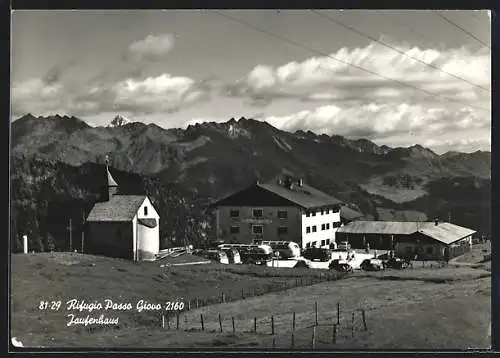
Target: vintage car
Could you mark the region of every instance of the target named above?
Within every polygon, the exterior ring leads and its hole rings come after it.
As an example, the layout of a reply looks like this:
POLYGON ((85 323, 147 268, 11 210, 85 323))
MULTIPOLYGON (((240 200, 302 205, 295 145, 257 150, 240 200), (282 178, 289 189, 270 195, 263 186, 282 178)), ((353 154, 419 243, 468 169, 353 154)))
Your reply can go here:
POLYGON ((337 249, 340 250, 345 251, 349 251, 351 249, 351 245, 346 241, 343 241, 339 243, 337 249))
POLYGON ((404 269, 408 268, 412 266, 411 261, 408 259, 404 259, 396 257, 392 257, 385 261, 384 260, 384 264, 385 268, 398 269, 404 269))
POLYGON ((353 272, 353 268, 346 260, 342 260, 336 259, 332 261, 329 266, 329 269, 347 273, 348 272, 353 272))
POLYGON ((384 264, 382 260, 371 258, 373 259, 366 259, 360 264, 360 268, 365 271, 379 271, 385 269, 384 264))
POLYGON ((239 251, 235 248, 231 247, 232 248, 226 248, 220 249, 225 252, 227 256, 230 263, 233 264, 242 264, 241 259, 239 251))
POLYGON ((322 248, 306 248, 302 254, 302 258, 303 257, 308 260, 315 261, 313 260, 318 260, 322 262, 325 262, 330 260, 332 256, 332 254, 331 250, 322 248))
POLYGON ((222 264, 229 264, 229 260, 227 255, 224 251, 220 250, 207 250, 204 256, 209 260, 218 262, 222 264))

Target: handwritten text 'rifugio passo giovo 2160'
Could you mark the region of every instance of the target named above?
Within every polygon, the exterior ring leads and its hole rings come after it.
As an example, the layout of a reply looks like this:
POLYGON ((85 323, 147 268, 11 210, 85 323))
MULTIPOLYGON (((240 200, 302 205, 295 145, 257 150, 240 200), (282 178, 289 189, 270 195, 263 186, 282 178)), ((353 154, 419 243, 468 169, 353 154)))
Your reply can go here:
POLYGON ((185 304, 180 300, 170 301, 163 303, 153 303, 143 299, 139 300, 135 303, 127 302, 117 302, 110 299, 105 299, 102 301, 96 301, 88 302, 84 300, 70 299, 64 303, 61 301, 40 301, 38 308, 39 310, 56 311, 63 310, 77 312, 67 314, 68 319, 67 326, 80 325, 86 326, 95 324, 98 325, 115 325, 119 323, 119 318, 115 316, 105 316, 102 312, 111 313, 134 311, 138 313, 156 311, 156 312, 167 311, 181 311, 185 308, 185 304), (86 316, 79 316, 78 314, 84 312, 89 314, 86 316), (100 312, 100 316, 90 316, 94 313, 100 312))

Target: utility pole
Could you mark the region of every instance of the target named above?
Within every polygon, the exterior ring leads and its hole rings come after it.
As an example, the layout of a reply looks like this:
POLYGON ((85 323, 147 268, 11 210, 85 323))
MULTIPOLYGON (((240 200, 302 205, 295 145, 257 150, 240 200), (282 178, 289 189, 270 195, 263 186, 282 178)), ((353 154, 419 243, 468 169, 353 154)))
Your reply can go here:
POLYGON ((72 220, 70 217, 69 222, 69 228, 68 226, 69 232, 69 251, 72 252, 72 220))
POLYGON ((84 243, 85 225, 85 215, 83 209, 82 211, 82 223, 81 240, 81 252, 83 255, 84 251, 84 243))

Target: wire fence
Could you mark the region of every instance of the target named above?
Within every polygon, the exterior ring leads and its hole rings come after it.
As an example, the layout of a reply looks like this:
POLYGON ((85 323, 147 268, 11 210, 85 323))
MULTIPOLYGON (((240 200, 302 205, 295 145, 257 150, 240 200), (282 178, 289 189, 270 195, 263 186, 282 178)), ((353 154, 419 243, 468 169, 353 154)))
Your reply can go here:
POLYGON ((297 313, 277 314, 264 317, 238 317, 220 314, 207 314, 202 311, 197 315, 184 315, 180 312, 176 312, 175 316, 166 317, 165 313, 161 315, 160 324, 163 329, 172 330, 218 334, 224 333, 231 334, 252 334, 257 335, 261 338, 262 348, 306 348, 315 349, 318 344, 334 345, 342 341, 352 338, 357 334, 368 331, 367 317, 365 309, 358 309, 351 311, 343 309, 341 303, 336 303, 335 306, 322 311, 316 300, 309 311, 297 313))

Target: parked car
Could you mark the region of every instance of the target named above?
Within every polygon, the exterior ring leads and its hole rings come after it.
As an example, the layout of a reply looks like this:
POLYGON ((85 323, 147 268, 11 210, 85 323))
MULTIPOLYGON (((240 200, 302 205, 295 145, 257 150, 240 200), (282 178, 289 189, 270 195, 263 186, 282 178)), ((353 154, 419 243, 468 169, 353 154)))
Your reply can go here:
POLYGON ((306 260, 297 260, 297 262, 294 267, 295 268, 310 268, 310 267, 306 260))
POLYGON ((332 261, 329 266, 329 269, 334 270, 341 272, 347 272, 345 273, 352 272, 353 272, 353 268, 346 260, 342 260, 336 259, 332 261))
POLYGON ((382 260, 375 259, 371 258, 373 259, 366 259, 361 263, 360 267, 362 270, 369 271, 379 271, 384 269, 384 265, 382 260))
POLYGON ((229 264, 229 260, 227 255, 224 251, 218 250, 207 250, 206 253, 206 258, 210 260, 218 262, 222 264, 229 264))
POLYGON ((322 248, 306 248, 302 254, 302 257, 312 261, 313 260, 318 260, 322 262, 325 262, 330 260, 332 255, 331 250, 322 248))
POLYGON ((242 264, 240 254, 238 250, 234 248, 226 248, 221 250, 226 253, 226 254, 230 263, 233 264, 242 264))
POLYGON ((347 251, 351 249, 351 245, 346 241, 343 241, 339 243, 337 249, 340 250, 347 251))
POLYGON ((393 257, 383 262, 385 268, 398 269, 405 269, 412 266, 411 261, 408 259, 404 259, 396 257, 393 257))

